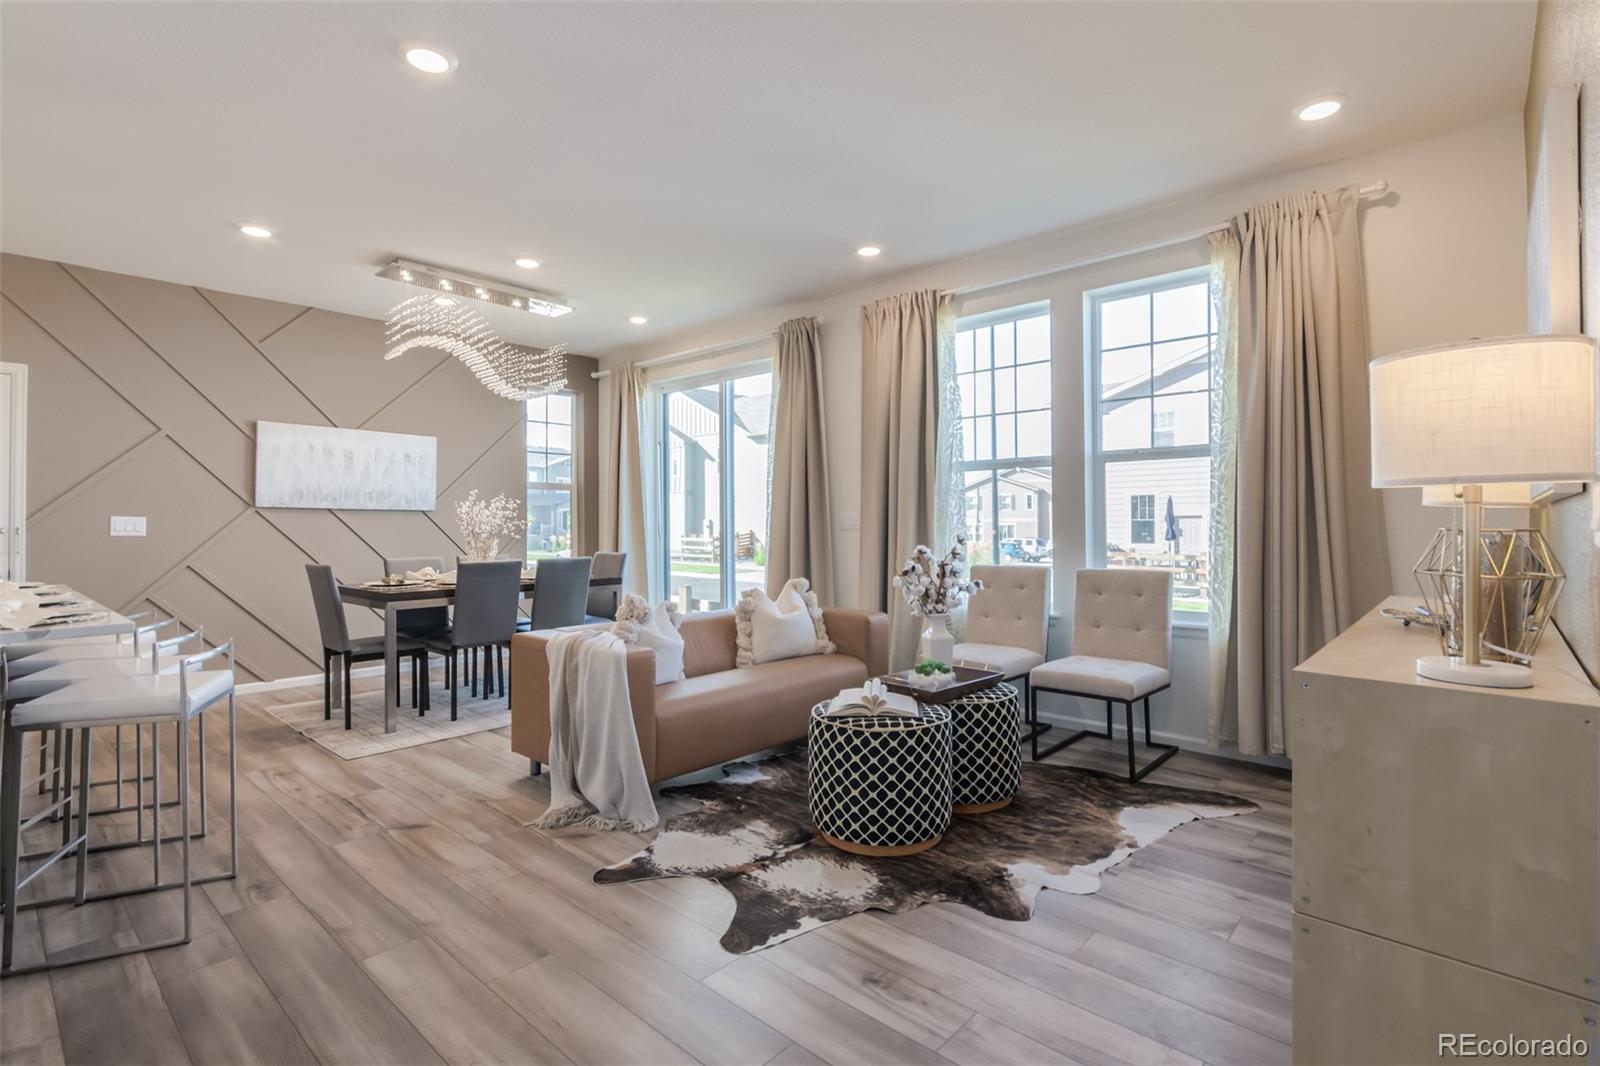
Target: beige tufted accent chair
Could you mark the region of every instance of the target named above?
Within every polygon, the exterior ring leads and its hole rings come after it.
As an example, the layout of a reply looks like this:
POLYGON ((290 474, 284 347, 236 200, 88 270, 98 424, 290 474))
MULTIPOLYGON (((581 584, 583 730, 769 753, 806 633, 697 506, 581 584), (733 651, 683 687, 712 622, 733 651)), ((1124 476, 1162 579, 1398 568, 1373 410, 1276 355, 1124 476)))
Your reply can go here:
POLYGON ((1178 750, 1176 746, 1153 744, 1150 733, 1149 696, 1170 687, 1172 576, 1167 570, 1136 568, 1084 569, 1077 572, 1072 655, 1037 666, 1031 671, 1029 719, 1037 724, 1037 703, 1040 692, 1101 699, 1106 703, 1107 722, 1104 734, 1081 730, 1041 752, 1037 737, 1053 727, 1047 724, 1034 728, 1032 757, 1036 761, 1088 736, 1113 737, 1113 703, 1122 703, 1125 708, 1130 782, 1140 780, 1178 750), (1144 745, 1161 753, 1142 768, 1136 765, 1132 703, 1142 700, 1144 705, 1144 745))
POLYGON ((1006 680, 1028 677, 1028 672, 1045 661, 1051 567, 1043 565, 974 565, 970 575, 984 586, 969 596, 964 640, 953 647, 956 661, 970 665, 981 665, 1004 674, 1006 680))

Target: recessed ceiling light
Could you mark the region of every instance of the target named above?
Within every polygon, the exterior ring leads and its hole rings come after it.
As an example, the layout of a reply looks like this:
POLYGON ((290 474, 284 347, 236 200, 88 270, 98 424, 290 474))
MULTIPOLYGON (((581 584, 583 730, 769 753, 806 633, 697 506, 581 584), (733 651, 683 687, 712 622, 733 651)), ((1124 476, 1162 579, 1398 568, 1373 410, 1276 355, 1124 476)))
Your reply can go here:
POLYGON ((869 258, 875 257, 881 254, 882 249, 875 245, 864 245, 857 249, 858 256, 869 258))
POLYGON ((407 62, 417 70, 432 75, 440 75, 456 70, 457 63, 455 59, 433 48, 419 45, 407 48, 404 54, 407 62))
POLYGON ((515 265, 524 269, 536 269, 540 267, 540 261, 536 259, 526 257, 522 257, 515 260, 515 265))
POLYGON ((1312 122, 1328 119, 1342 109, 1342 100, 1335 97, 1328 97, 1313 101, 1296 109, 1294 113, 1301 121, 1312 122))
POLYGON ((643 325, 648 322, 648 318, 643 315, 631 315, 628 320, 631 324, 638 325, 643 325))
POLYGON ((273 233, 271 229, 265 226, 253 223, 245 223, 238 226, 241 233, 247 236, 257 239, 267 239, 272 237, 273 233))

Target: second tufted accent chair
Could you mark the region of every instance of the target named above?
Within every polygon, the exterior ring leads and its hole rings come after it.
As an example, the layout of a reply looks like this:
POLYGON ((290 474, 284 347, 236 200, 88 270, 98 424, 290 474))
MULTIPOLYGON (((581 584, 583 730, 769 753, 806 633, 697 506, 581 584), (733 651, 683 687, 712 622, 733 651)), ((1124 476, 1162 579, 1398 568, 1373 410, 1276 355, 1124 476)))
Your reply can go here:
POLYGON ((1153 568, 1082 569, 1077 573, 1072 655, 1034 667, 1030 675, 1030 719, 1037 722, 1037 699, 1041 692, 1099 699, 1106 702, 1107 724, 1103 735, 1081 730, 1041 752, 1036 738, 1052 726, 1034 729, 1032 754, 1035 761, 1090 735, 1113 737, 1112 704, 1121 702, 1125 706, 1130 781, 1139 780, 1178 750, 1175 746, 1151 743, 1149 697, 1170 686, 1172 573, 1153 568), (1161 753, 1142 768, 1136 768, 1132 704, 1141 699, 1144 705, 1144 745, 1161 753))
POLYGON ((953 647, 956 662, 1001 671, 1005 680, 1026 679, 1030 670, 1046 661, 1050 567, 1046 565, 974 565, 970 575, 984 586, 969 596, 964 640, 953 647))

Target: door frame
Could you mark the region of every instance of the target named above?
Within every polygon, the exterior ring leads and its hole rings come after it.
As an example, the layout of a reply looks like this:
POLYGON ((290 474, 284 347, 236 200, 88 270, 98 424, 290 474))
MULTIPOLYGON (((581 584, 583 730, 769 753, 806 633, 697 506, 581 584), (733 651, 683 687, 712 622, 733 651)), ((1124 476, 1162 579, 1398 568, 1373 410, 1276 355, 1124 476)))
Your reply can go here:
POLYGON ((26 364, 0 362, 0 374, 10 378, 12 403, 6 419, 9 438, 8 454, 11 467, 8 483, 10 488, 9 513, 12 517, 13 535, 9 538, 12 581, 26 580, 26 533, 27 407, 28 368, 26 364))

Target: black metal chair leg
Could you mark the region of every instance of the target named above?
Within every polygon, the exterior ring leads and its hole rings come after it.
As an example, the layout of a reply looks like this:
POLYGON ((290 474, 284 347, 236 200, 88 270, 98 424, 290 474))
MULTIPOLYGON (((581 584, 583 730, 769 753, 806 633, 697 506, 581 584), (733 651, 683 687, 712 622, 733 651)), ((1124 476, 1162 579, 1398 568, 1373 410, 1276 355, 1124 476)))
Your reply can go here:
POLYGON ((344 727, 348 732, 352 727, 351 690, 351 656, 347 653, 342 656, 343 662, 344 686, 344 727))
POLYGON ((1106 702, 1106 727, 1104 735, 1107 739, 1113 738, 1113 703, 1109 698, 1106 702))
POLYGON ((1129 781, 1137 780, 1137 770, 1135 750, 1135 735, 1133 717, 1133 701, 1125 701, 1126 728, 1129 774, 1129 781))
MULTIPOLYGON (((459 686, 453 682, 450 686, 450 716, 452 721, 457 720, 459 686)), ((454 681, 460 669, 457 661, 458 649, 452 649, 451 655, 452 671, 452 681, 454 681)), ((470 668, 470 656, 468 662, 470 668)))
POLYGON ((1150 700, 1148 696, 1143 699, 1144 707, 1144 742, 1146 746, 1153 746, 1151 734, 1150 717, 1150 700))
POLYGON ((331 720, 332 679, 331 654, 328 650, 324 648, 323 660, 324 686, 325 720, 331 720))
POLYGON ((507 679, 503 647, 497 645, 494 649, 496 664, 496 670, 500 696, 507 696, 507 679))

